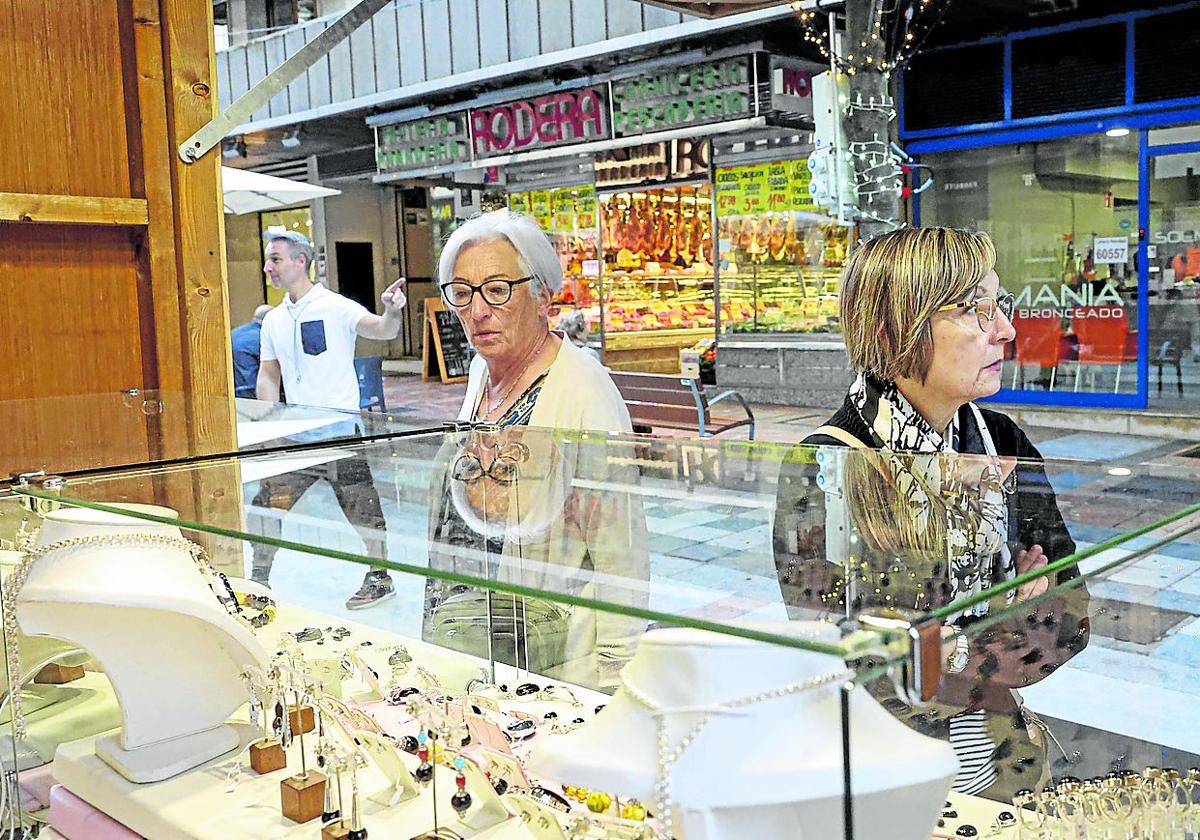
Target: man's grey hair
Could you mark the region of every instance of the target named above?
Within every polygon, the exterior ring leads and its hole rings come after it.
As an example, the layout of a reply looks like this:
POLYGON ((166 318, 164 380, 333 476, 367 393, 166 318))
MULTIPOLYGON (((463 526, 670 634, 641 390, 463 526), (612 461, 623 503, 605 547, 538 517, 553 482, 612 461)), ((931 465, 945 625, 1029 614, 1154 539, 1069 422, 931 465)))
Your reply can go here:
POLYGON ((460 226, 448 237, 439 259, 438 277, 441 287, 454 280, 454 268, 462 250, 467 247, 493 241, 505 241, 514 248, 522 273, 531 277, 530 292, 535 296, 544 290, 553 296, 561 289, 564 279, 560 258, 551 244, 547 235, 532 218, 505 209, 501 209, 473 217, 460 226))
POLYGON ((273 307, 270 305, 265 304, 257 306, 253 316, 253 321, 261 323, 264 319, 266 314, 270 312, 273 307))
POLYGON ((293 260, 302 254, 305 258, 305 266, 307 270, 312 265, 315 257, 315 250, 312 242, 304 235, 296 231, 268 231, 263 237, 266 243, 264 248, 269 246, 273 241, 284 240, 289 243, 289 255, 293 260))

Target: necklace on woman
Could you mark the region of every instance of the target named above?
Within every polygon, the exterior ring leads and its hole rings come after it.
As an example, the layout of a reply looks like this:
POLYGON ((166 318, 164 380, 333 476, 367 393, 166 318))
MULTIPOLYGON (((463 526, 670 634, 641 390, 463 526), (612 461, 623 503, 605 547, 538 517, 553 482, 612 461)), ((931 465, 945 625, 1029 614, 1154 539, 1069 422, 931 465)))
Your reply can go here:
POLYGON ((490 370, 485 385, 485 397, 486 409, 483 416, 485 420, 504 404, 515 387, 524 377, 532 360, 536 358, 549 337, 548 330, 533 349, 522 359, 520 371, 509 386, 501 395, 499 400, 491 401, 492 380, 490 370))

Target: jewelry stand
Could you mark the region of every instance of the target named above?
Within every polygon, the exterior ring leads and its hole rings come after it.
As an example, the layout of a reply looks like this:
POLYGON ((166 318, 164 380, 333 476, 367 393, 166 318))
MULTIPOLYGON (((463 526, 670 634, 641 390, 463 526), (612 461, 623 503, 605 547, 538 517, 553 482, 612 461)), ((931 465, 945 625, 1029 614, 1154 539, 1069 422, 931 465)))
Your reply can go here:
MULTIPOLYGON (((622 686, 601 714, 570 734, 534 745, 528 768, 539 777, 653 803, 661 767, 657 720, 661 715, 670 752, 707 713, 708 721, 674 762, 667 763, 677 835, 690 840, 778 836, 811 838, 843 835, 842 733, 840 687, 837 682, 719 712, 723 703, 828 677, 846 669, 838 657, 694 630, 660 628, 643 635, 633 661, 622 671, 622 686), (664 711, 652 711, 631 693, 630 686, 664 711)), ((958 766, 949 744, 917 734, 889 714, 861 687, 850 698, 851 770, 856 835, 903 840, 926 838, 958 766)), ((837 629, 825 623, 797 623, 758 625, 772 631, 831 641, 838 637, 837 629)))
MULTIPOLYGON (((479 767, 471 761, 465 761, 461 770, 466 779, 466 790, 471 796, 471 806, 458 820, 478 832, 504 822, 510 816, 503 802, 479 767)), ((451 772, 451 782, 442 786, 448 815, 455 813, 450 804, 450 795, 455 789, 451 772)))
MULTIPOLYGON (((135 783, 159 782, 239 747, 239 733, 225 722, 247 699, 238 675, 248 666, 265 668, 270 658, 254 636, 223 608, 187 548, 173 541, 183 539, 177 528, 87 509, 65 508, 48 513, 37 540, 38 548, 76 537, 86 542, 36 557, 16 597, 16 616, 23 633, 58 637, 89 651, 107 674, 122 711, 123 729, 96 741, 96 754, 123 777, 135 783)), ((168 517, 175 513, 165 508, 150 509, 168 517)))
POLYGON ((503 802, 524 825, 530 836, 536 840, 567 840, 554 810, 529 797, 518 794, 508 794, 503 797, 503 802))
POLYGON ((352 732, 354 740, 363 748, 363 752, 378 768, 389 782, 389 786, 365 798, 387 808, 420 796, 420 788, 392 742, 377 733, 362 729, 352 732))

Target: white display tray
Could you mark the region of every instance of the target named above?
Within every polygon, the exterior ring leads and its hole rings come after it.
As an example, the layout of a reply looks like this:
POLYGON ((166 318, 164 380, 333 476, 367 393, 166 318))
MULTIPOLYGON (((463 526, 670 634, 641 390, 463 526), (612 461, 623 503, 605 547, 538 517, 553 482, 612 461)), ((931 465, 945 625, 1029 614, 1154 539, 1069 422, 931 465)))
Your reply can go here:
MULTIPOLYGON (((239 749, 185 773, 154 784, 133 784, 122 778, 95 756, 95 736, 60 745, 54 761, 54 776, 67 790, 132 830, 152 840, 190 838, 274 840, 278 838, 313 838, 319 831, 319 821, 295 824, 280 815, 280 781, 299 772, 298 740, 292 744, 287 769, 258 777, 249 767, 248 746, 262 734, 243 720, 236 724, 243 735, 239 749), (235 760, 243 767, 236 784, 230 791, 229 770, 235 760)), ((269 645, 281 632, 331 624, 351 630, 350 642, 371 641, 373 646, 405 644, 417 663, 435 663, 430 670, 440 674, 472 675, 483 662, 445 649, 305 609, 281 604, 275 621, 257 633, 269 645)), ((363 820, 373 837, 409 838, 434 828, 428 796, 389 808, 367 800, 366 796, 387 786, 383 775, 372 765, 359 772, 363 820)), ((518 818, 478 832, 459 822, 447 804, 439 805, 439 822, 463 836, 485 840, 528 840, 531 836, 518 818)), ((439 801, 448 799, 454 789, 453 772, 439 765, 439 801)), ((606 702, 607 696, 581 688, 572 690, 584 704, 606 702)), ((509 666, 497 665, 497 679, 510 681, 517 673, 509 666)), ((309 768, 317 769, 312 752, 317 739, 305 738, 309 768)), ((349 778, 343 777, 343 788, 349 800, 349 778)), ((311 655, 327 649, 304 646, 311 655)))

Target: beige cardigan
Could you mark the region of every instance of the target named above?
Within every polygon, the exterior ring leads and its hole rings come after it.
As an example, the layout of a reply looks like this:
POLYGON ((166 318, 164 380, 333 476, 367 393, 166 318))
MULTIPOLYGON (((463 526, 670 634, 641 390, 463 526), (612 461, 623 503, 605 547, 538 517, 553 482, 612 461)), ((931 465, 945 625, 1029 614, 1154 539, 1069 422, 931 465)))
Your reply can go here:
MULTIPOLYGON (((539 393, 529 426, 502 431, 503 441, 521 441, 531 451, 519 484, 505 488, 490 483, 486 492, 501 496, 485 517, 470 508, 465 484, 451 480, 453 465, 469 443, 468 434, 448 435, 435 460, 430 513, 430 566, 621 604, 647 607, 649 587, 649 564, 646 531, 633 443, 629 438, 612 440, 603 434, 579 435, 584 431, 619 433, 632 430, 628 411, 607 371, 593 357, 564 339, 539 393), (447 504, 478 538, 470 548, 447 544, 439 532, 447 516, 447 504), (483 533, 504 543, 500 556, 483 552, 483 533)), ((565 660, 545 675, 592 687, 615 687, 619 668, 631 657, 637 640, 647 625, 644 620, 591 610, 571 608, 565 660)), ((478 356, 473 363, 459 420, 472 418, 486 381, 487 363, 478 356)), ((428 589, 433 598, 446 593, 436 581, 428 589)), ((426 638, 431 636, 427 601, 426 638)))

